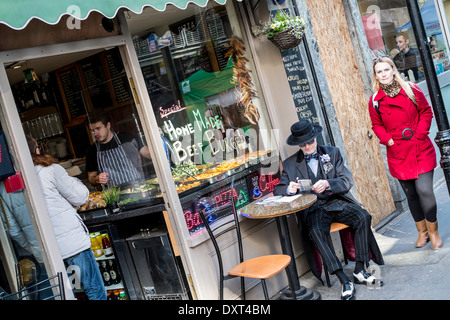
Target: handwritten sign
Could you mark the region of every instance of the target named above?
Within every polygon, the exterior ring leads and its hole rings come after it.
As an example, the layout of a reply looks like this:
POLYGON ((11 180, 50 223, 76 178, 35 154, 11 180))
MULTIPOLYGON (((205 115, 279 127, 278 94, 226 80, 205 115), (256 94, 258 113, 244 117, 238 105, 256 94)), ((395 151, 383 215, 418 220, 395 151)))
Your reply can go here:
MULTIPOLYGON (((302 57, 298 47, 295 48, 281 51, 282 58, 284 65, 290 88, 299 120, 308 120, 312 123, 317 123, 319 122, 313 98, 312 88, 309 82, 308 77, 302 57)), ((279 9, 273 10, 270 13, 273 18, 279 9)))
POLYGON ((231 154, 238 153, 244 150, 247 146, 244 135, 236 135, 232 137, 223 137, 223 125, 221 115, 206 116, 197 109, 187 110, 184 112, 188 113, 187 118, 191 115, 195 122, 179 126, 175 126, 170 118, 170 115, 186 109, 178 103, 170 108, 160 108, 160 117, 164 119, 162 128, 172 145, 175 154, 172 157, 175 163, 179 163, 187 160, 191 160, 195 163, 203 163, 223 162, 224 159, 228 159, 227 154, 234 158, 231 154))
POLYGON ((313 123, 319 123, 313 97, 312 89, 308 79, 304 64, 298 48, 288 50, 285 50, 281 52, 284 65, 290 88, 299 120, 308 120, 313 123))

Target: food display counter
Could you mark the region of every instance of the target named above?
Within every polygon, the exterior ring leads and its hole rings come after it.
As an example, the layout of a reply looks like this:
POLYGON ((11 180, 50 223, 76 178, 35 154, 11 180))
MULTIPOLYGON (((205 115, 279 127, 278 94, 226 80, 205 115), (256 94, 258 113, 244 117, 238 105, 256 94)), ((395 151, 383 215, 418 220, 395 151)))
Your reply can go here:
MULTIPOLYGON (((244 155, 236 159, 229 160, 217 165, 212 164, 208 165, 196 165, 192 162, 178 165, 173 168, 173 176, 180 199, 191 199, 193 194, 197 196, 196 190, 203 194, 213 184, 213 189, 219 187, 215 183, 229 181, 228 178, 242 172, 247 173, 255 170, 270 159, 269 155, 269 151, 260 151, 244 155)), ((78 213, 85 217, 102 215, 107 215, 120 212, 124 212, 141 207, 158 206, 163 204, 162 196, 157 178, 153 178, 119 186, 113 186, 109 185, 103 188, 103 191, 95 191, 90 193, 88 201, 83 205, 77 208, 78 213)))
MULTIPOLYGON (((105 202, 103 191, 96 191, 92 193, 88 203, 78 208, 80 215, 91 232, 98 230, 109 234, 126 294, 130 299, 190 299, 189 287, 182 271, 183 267, 173 248, 176 244, 172 243, 169 234, 170 223, 164 217, 165 206, 156 180, 152 179, 120 189, 116 210, 105 202), (172 271, 161 274, 160 269, 172 271), (123 201, 131 198, 133 201, 123 201), (153 256, 159 259, 149 259, 153 256)), ((273 157, 269 152, 260 152, 248 155, 240 161, 233 160, 216 166, 211 165, 207 166, 202 165, 185 167, 185 175, 175 170, 174 176, 178 189, 188 232, 194 239, 203 227, 198 212, 205 209, 209 212, 210 219, 219 220, 231 214, 231 198, 238 208, 258 199, 266 194, 271 192, 279 181, 279 171, 270 174, 265 169, 274 161, 279 161, 278 155, 273 157), (184 190, 185 186, 191 186, 184 190)))

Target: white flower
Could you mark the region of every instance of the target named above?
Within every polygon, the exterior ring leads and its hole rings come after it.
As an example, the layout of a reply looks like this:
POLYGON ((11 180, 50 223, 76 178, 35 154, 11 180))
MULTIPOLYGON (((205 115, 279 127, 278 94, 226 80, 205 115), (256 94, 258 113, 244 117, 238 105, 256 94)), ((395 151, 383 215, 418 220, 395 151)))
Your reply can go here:
POLYGON ((323 154, 325 155, 320 155, 320 158, 323 163, 328 162, 332 161, 331 160, 330 156, 327 154, 323 154))

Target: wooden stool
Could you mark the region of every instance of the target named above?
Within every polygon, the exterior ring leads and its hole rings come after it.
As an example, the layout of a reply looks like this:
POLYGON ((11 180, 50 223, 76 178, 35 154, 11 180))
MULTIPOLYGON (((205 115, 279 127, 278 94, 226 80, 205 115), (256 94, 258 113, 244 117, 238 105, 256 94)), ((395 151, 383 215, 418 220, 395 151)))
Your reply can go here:
MULTIPOLYGON (((349 226, 345 224, 336 222, 333 222, 330 227, 330 234, 344 229, 349 228, 349 226)), ((325 274, 326 280, 328 287, 331 287, 331 283, 330 282, 328 269, 325 263, 323 263, 324 272, 325 274)), ((344 253, 344 259, 346 266, 348 263, 348 261, 346 256, 345 255, 345 251, 344 253)), ((344 251, 344 249, 344 245, 341 237, 341 244, 344 251)))

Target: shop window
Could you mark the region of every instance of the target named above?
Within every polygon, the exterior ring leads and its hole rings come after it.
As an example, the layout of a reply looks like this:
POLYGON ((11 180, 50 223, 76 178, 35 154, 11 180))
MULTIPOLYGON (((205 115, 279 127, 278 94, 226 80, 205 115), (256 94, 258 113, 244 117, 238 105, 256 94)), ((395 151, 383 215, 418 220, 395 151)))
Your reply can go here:
MULTIPOLYGON (((189 231, 194 234, 200 227, 200 218, 196 212, 204 208, 213 213, 209 218, 216 219, 229 214, 230 201, 233 197, 238 208, 272 190, 277 180, 276 176, 259 175, 255 167, 267 160, 271 150, 269 129, 263 99, 256 74, 252 69, 253 64, 250 51, 246 49, 245 39, 241 35, 232 3, 223 6, 212 2, 203 8, 190 4, 185 11, 168 5, 164 19, 159 19, 158 12, 148 7, 140 14, 126 13, 129 27, 155 116, 171 167, 174 180, 181 200, 189 231), (186 192, 195 192, 204 198, 200 201, 185 201, 186 192), (236 177, 234 188, 230 188, 229 176, 236 177), (217 188, 211 187, 217 183, 217 188), (262 180, 263 186, 258 185, 262 180)), ((273 172, 279 175, 277 159, 273 172)))
MULTIPOLYGON (((418 82, 424 80, 423 68, 421 62, 408 11, 405 0, 374 1, 358 0, 359 7, 368 43, 374 57, 381 55, 389 55, 395 62, 399 71, 404 78, 411 81, 418 82)), ((445 43, 442 26, 439 20, 435 5, 434 0, 420 0, 418 1, 426 33, 432 42, 430 44, 437 75, 450 69, 448 49, 445 43)))
MULTIPOLYGON (((130 28, 157 122, 171 162, 174 178, 181 179, 198 174, 201 170, 222 164, 219 169, 217 166, 199 178, 209 178, 242 164, 246 155, 257 155, 257 151, 265 151, 265 147, 258 145, 254 134, 258 135, 261 128, 265 129, 260 97, 256 97, 255 80, 256 75, 250 71, 245 59, 249 59, 250 52, 245 51, 245 43, 239 39, 232 40, 233 36, 226 6, 211 4, 204 8, 189 6, 187 10, 169 10, 166 19, 158 24, 149 19, 147 25, 138 27, 130 20, 130 28)), ((155 14, 153 9, 147 8, 142 15, 151 16, 155 14)))

